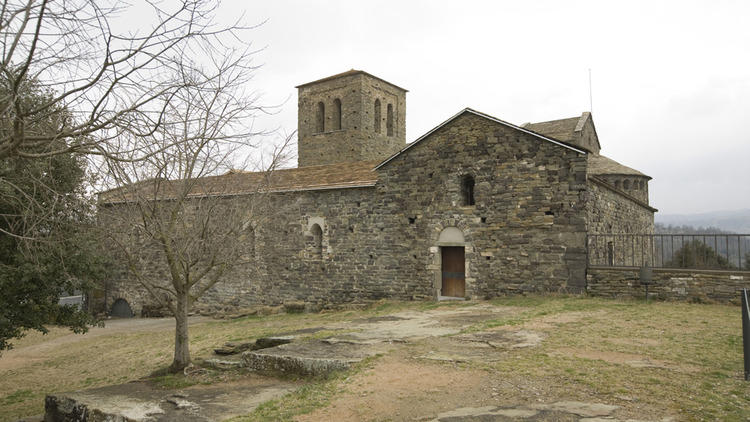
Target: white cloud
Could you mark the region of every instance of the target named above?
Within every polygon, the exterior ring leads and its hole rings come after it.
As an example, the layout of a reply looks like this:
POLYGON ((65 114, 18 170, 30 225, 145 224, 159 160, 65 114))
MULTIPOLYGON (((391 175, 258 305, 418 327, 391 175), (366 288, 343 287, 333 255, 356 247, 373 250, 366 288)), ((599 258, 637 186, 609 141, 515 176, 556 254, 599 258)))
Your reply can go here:
POLYGON ((269 46, 257 57, 264 65, 255 79, 270 104, 289 99, 281 113, 258 122, 291 130, 296 128, 296 91, 293 86, 353 68, 362 69, 411 90, 407 97, 407 140, 414 139, 467 105, 516 124, 575 116, 589 108, 588 69, 593 70, 593 97, 594 117, 605 155, 653 176, 651 201, 665 213, 695 212, 719 209, 750 208, 750 186, 744 177, 750 152, 750 141, 746 124, 750 119, 750 1, 638 1, 618 2, 586 1, 468 1, 460 2, 438 1, 274 1, 258 2, 227 1, 222 5, 227 19, 244 9, 251 24, 268 18, 267 23, 249 34, 257 46, 269 46))

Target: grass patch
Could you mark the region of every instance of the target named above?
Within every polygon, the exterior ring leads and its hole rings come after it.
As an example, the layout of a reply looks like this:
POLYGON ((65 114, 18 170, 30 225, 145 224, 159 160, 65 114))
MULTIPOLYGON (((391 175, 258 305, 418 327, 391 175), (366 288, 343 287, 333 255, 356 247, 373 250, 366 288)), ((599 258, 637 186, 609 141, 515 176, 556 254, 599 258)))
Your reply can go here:
POLYGON ((350 379, 370 366, 383 355, 378 354, 367 358, 348 371, 341 371, 335 372, 327 377, 315 379, 311 382, 278 399, 268 401, 263 403, 258 407, 251 414, 231 419, 226 422, 258 422, 293 421, 298 416, 310 413, 317 409, 327 406, 335 395, 344 391, 350 379))
MULTIPOLYGON (((471 324, 463 332, 474 332, 502 326, 541 331, 545 337, 539 347, 509 350, 500 361, 480 366, 498 379, 508 380, 518 392, 508 398, 520 402, 531 396, 542 399, 561 398, 590 402, 594 401, 641 409, 654 409, 661 416, 677 415, 679 420, 711 420, 746 421, 750 405, 750 391, 742 376, 742 342, 738 307, 721 305, 609 300, 560 295, 500 297, 486 303, 502 308, 495 319, 471 324), (667 368, 641 368, 627 364, 628 356, 618 361, 612 357, 633 355, 664 363, 667 368)), ((0 421, 8 421, 43 412, 45 394, 93 388, 147 378, 162 388, 177 389, 196 384, 221 382, 229 377, 242 377, 242 373, 210 372, 190 376, 152 373, 170 363, 173 349, 173 323, 162 328, 137 331, 116 331, 70 338, 66 329, 51 327, 48 335, 32 333, 16 342, 17 353, 7 351, 0 359, 0 421)), ((316 314, 277 314, 191 324, 191 354, 198 360, 211 356, 214 348, 230 340, 246 340, 403 311, 431 311, 472 306, 478 302, 393 302, 381 301, 361 310, 332 311, 316 314)), ((325 406, 349 386, 347 381, 356 374, 356 369, 324 380, 315 380, 282 398, 265 403, 254 412, 235 421, 289 420, 325 406)), ((324 330, 307 336, 317 339, 334 334, 333 330, 324 330)), ((417 350, 419 345, 404 345, 417 350)))
POLYGON ((331 399, 339 390, 339 384, 343 375, 339 375, 325 380, 318 380, 302 386, 293 392, 279 399, 267 401, 258 406, 252 414, 231 419, 227 422, 293 421, 295 416, 309 413, 316 409, 324 407, 329 403, 331 399))
POLYGON ((34 392, 30 390, 23 389, 21 390, 17 390, 1 399, 0 402, 3 406, 14 405, 12 404, 20 403, 26 400, 35 396, 34 392))
POLYGON ((192 377, 187 376, 183 374, 167 374, 148 379, 152 384, 160 388, 168 390, 185 388, 194 385, 199 384, 198 380, 192 377))

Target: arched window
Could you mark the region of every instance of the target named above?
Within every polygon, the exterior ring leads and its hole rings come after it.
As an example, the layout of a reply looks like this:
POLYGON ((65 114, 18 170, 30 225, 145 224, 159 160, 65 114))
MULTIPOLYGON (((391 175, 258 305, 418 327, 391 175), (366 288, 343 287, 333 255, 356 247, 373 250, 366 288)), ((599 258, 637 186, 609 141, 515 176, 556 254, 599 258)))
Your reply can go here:
POLYGON ((387 132, 387 136, 393 136, 394 134, 394 123, 393 108, 392 104, 388 104, 387 107, 387 118, 386 124, 387 132))
POLYGON ((639 183, 640 187, 640 190, 645 190, 645 183, 644 181, 640 181, 639 183))
POLYGON ((256 257, 256 233, 252 225, 248 224, 245 234, 246 256, 251 261, 255 261, 256 257))
POLYGON ((322 241, 323 235, 321 227, 317 224, 313 224, 311 231, 310 229, 313 238, 312 241, 312 245, 313 253, 315 257, 322 257, 322 241))
POLYGON ((381 131, 381 104, 379 99, 376 99, 374 105, 374 129, 375 133, 380 133, 381 131))
POLYGON ((627 179, 623 182, 623 186, 625 190, 629 190, 631 187, 631 181, 628 179, 627 179))
POLYGON ((461 183, 462 205, 466 206, 470 206, 475 205, 474 190, 475 182, 474 177, 470 175, 467 175, 462 178, 461 183))
POLYGON ((342 129, 342 107, 341 100, 337 98, 334 101, 334 105, 332 118, 333 122, 333 126, 332 130, 338 130, 342 129))
POLYGON ((316 112, 316 133, 320 133, 324 132, 325 128, 325 107, 323 102, 318 102, 316 112))
POLYGON ((621 182, 620 180, 616 180, 614 183, 615 188, 620 189, 621 189, 621 182))

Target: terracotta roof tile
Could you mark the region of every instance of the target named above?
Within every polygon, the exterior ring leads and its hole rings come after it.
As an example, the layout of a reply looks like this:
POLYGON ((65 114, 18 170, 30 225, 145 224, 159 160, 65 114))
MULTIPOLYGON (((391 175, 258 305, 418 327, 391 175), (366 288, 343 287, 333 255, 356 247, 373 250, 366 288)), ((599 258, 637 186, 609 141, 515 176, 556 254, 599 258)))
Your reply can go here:
MULTIPOLYGON (((257 192, 275 192, 336 189, 374 186, 377 181, 377 173, 372 169, 379 161, 365 161, 361 162, 345 163, 277 170, 272 172, 254 172, 234 171, 218 176, 211 176, 192 180, 189 196, 198 197, 209 195, 236 195, 251 194, 257 192)), ((100 202, 105 203, 123 202, 129 200, 133 190, 126 187, 100 192, 100 202)), ((167 181, 158 187, 160 199, 167 199, 174 196, 174 191, 179 186, 173 181, 167 181)), ((151 192, 155 192, 157 184, 146 182, 138 183, 151 192)))
POLYGON ((360 74, 366 75, 370 77, 386 83, 403 91, 408 92, 409 91, 401 87, 383 79, 369 73, 361 70, 352 69, 348 71, 337 74, 313 81, 301 84, 294 88, 299 88, 318 83, 336 79, 338 78, 360 74))
POLYGON ((588 172, 593 175, 605 175, 610 174, 615 175, 629 175, 646 177, 650 177, 636 170, 621 164, 609 158, 602 155, 598 155, 590 154, 588 157, 588 172))
POLYGON ((578 125, 579 121, 582 117, 574 117, 550 121, 524 124, 522 127, 540 134, 554 138, 561 141, 572 142, 576 141, 574 134, 578 125))

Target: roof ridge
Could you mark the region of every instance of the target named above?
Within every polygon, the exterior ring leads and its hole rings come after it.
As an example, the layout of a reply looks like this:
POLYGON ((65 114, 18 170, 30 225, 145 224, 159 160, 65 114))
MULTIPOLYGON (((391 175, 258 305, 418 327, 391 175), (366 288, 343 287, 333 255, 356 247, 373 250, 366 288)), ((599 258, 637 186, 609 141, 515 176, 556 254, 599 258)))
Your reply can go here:
POLYGON ((405 92, 408 92, 408 90, 386 80, 362 70, 353 69, 333 75, 295 86, 295 88, 299 88, 318 83, 333 80, 338 78, 360 74, 366 75, 370 77, 378 80, 388 84, 405 92))
POLYGON ((591 117, 591 113, 590 112, 586 112, 584 111, 579 118, 578 122, 574 130, 574 132, 579 132, 584 129, 583 128, 584 126, 586 121, 591 117))
POLYGON ((423 140, 433 133, 449 123, 464 113, 470 113, 531 135, 546 141, 582 154, 587 154, 588 152, 585 148, 558 140, 525 128, 518 126, 482 112, 466 107, 418 138, 379 164, 373 169, 377 170, 410 148, 423 140))

